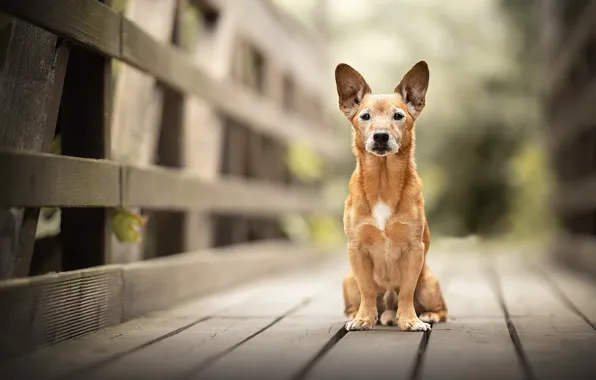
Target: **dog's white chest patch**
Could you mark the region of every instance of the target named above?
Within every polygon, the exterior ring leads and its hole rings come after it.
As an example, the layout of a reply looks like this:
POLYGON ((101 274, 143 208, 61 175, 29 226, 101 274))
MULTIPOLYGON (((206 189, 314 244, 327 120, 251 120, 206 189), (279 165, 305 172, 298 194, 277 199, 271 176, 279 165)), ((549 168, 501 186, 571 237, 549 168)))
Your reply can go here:
POLYGON ((391 208, 386 204, 379 200, 372 209, 372 215, 375 223, 375 227, 384 232, 386 223, 392 213, 391 208))

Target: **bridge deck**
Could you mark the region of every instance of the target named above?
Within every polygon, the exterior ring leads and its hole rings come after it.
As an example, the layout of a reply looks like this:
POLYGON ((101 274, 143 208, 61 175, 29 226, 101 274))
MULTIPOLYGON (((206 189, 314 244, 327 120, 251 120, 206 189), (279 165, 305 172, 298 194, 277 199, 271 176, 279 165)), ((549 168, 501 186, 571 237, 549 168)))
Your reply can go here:
POLYGON ((357 379, 371 377, 393 379, 563 379, 596 379, 596 287, 590 282, 572 275, 526 251, 496 254, 485 248, 482 256, 461 251, 456 254, 436 248, 429 260, 442 281, 451 316, 447 323, 435 325, 430 333, 401 332, 394 328, 379 328, 366 332, 345 332, 340 282, 348 262, 344 256, 307 272, 293 273, 263 280, 229 290, 82 337, 39 349, 31 354, 0 364, 0 378, 5 379, 208 379, 357 379))

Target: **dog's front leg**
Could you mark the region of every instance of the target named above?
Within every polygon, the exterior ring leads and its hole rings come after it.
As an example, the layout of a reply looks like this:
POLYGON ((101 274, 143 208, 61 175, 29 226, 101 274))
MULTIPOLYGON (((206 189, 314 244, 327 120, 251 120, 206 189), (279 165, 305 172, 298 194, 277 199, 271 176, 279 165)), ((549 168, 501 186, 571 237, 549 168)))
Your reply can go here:
POLYGON ((346 330, 365 330, 370 329, 375 325, 378 311, 376 302, 377 296, 377 288, 374 282, 372 260, 369 254, 359 249, 349 249, 349 256, 350 264, 357 283, 361 299, 357 315, 354 319, 346 323, 346 330))
POLYGON ((424 262, 424 243, 420 242, 408 251, 403 253, 399 260, 400 284, 400 291, 398 297, 398 317, 397 324, 401 330, 420 331, 425 331, 430 329, 430 324, 421 321, 417 316, 414 305, 414 295, 416 287, 424 262))

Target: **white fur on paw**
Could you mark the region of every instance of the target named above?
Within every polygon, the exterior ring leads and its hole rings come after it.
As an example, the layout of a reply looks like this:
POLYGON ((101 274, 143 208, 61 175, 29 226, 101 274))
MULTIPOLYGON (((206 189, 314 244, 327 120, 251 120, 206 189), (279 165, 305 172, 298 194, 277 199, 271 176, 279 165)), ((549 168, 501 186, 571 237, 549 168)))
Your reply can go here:
POLYGON ((356 318, 346 323, 345 328, 348 331, 370 330, 374 325, 370 323, 363 320, 363 319, 356 318))
POLYGON ((424 313, 419 317, 421 321, 431 323, 439 323, 440 321, 439 316, 435 313, 424 313))
POLYGON ((420 320, 421 319, 417 319, 404 323, 398 322, 398 324, 402 330, 409 331, 426 331, 431 330, 431 326, 427 323, 420 320))
POLYGON ((380 323, 384 326, 393 326, 397 325, 396 312, 397 311, 391 310, 385 310, 382 314, 380 319, 380 323))

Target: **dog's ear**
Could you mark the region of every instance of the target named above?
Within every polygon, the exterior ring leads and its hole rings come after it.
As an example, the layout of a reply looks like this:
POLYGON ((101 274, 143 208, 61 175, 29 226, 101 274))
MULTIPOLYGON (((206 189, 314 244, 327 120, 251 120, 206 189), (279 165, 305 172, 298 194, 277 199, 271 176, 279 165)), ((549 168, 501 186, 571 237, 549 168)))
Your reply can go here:
POLYGON ((335 77, 338 95, 339 97, 339 109, 350 119, 352 119, 366 94, 372 91, 360 73, 345 63, 340 63, 336 68, 335 73, 335 77))
POLYGON ((429 69, 427 63, 424 61, 420 61, 409 70, 404 76, 401 81, 396 87, 394 91, 402 96, 407 105, 409 113, 416 119, 424 108, 427 90, 429 82, 429 69))

